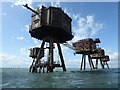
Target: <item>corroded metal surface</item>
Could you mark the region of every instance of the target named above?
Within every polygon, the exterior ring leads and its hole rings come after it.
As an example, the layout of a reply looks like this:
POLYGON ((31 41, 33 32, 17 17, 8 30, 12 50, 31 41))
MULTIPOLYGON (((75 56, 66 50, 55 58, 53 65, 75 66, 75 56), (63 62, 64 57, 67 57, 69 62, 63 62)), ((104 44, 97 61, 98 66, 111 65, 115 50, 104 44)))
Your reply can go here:
POLYGON ((105 55, 105 51, 102 49, 97 47, 97 43, 101 43, 101 41, 97 37, 94 41, 92 38, 82 39, 76 42, 74 42, 72 46, 65 42, 71 40, 74 36, 72 35, 71 26, 72 19, 59 7, 46 7, 42 6, 41 9, 39 6, 38 8, 34 10, 31 8, 26 4, 27 5, 22 5, 33 12, 31 16, 32 21, 29 30, 29 34, 30 32, 31 37, 35 38, 39 40, 43 40, 43 41, 40 48, 39 47, 31 48, 30 50, 30 54, 29 56, 33 58, 33 61, 31 66, 30 67, 30 71, 38 73, 36 72, 38 71, 37 69, 39 68, 39 73, 43 67, 43 73, 45 72, 44 68, 47 68, 47 72, 53 72, 53 69, 56 67, 62 67, 64 72, 66 69, 63 57, 62 52, 60 45, 60 43, 64 43, 62 44, 74 50, 76 54, 82 54, 82 59, 80 69, 81 71, 84 62, 84 71, 86 67, 86 56, 88 56, 88 59, 91 71, 93 69, 97 69, 98 67, 98 60, 100 60, 101 65, 104 70, 104 65, 107 65, 108 69, 109 67, 107 61, 110 61, 109 56, 105 55), (54 63, 54 43, 56 43, 58 48, 59 55, 61 60, 61 65, 58 63, 54 63), (48 57, 46 62, 42 63, 41 62, 41 58, 44 57, 44 48, 45 42, 48 42, 49 44, 49 48, 48 46, 49 52, 48 57), (92 60, 92 59, 96 59, 96 65, 94 68, 94 64, 92 60))
POLYGON ((100 59, 104 62, 110 61, 110 59, 108 55, 107 55, 104 57, 100 59))
POLYGON ((98 48, 97 47, 96 52, 97 53, 91 54, 91 58, 94 59, 99 59, 105 57, 105 53, 104 49, 98 48))
POLYGON ((36 9, 36 13, 37 12, 40 14, 34 13, 33 12, 31 19, 32 17, 32 21, 29 31, 32 37, 42 40, 49 42, 51 37, 52 39, 53 37, 53 42, 57 42, 62 43, 72 39, 73 37, 71 29, 71 23, 72 19, 65 13, 63 12, 61 8, 57 7, 47 7, 49 8, 42 6, 42 8, 37 7, 39 8, 36 9))
POLYGON ((85 39, 83 39, 78 41, 74 43, 73 42, 73 47, 74 47, 77 54, 80 54, 88 52, 88 53, 91 52, 91 53, 95 51, 96 47, 96 43, 93 39, 89 38, 85 39))

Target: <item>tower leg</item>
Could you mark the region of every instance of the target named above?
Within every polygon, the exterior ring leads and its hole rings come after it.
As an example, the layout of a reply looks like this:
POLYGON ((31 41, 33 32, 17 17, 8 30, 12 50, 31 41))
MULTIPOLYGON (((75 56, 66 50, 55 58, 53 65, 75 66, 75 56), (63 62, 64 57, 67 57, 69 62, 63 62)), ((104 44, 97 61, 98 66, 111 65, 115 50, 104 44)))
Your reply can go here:
POLYGON ((101 64, 103 70, 104 68, 104 66, 101 59, 100 58, 100 62, 101 64))
POLYGON ((84 55, 84 71, 86 67, 86 55, 84 55))
POLYGON ((53 61, 54 63, 53 58, 53 40, 51 38, 49 45, 49 50, 50 58, 49 67, 49 71, 52 72, 53 72, 53 61))
POLYGON ((45 68, 43 64, 43 74, 44 72, 44 68, 45 68))
POLYGON ((49 66, 47 64, 47 74, 49 70, 49 66))
POLYGON ((58 42, 57 44, 60 57, 63 70, 64 71, 66 71, 66 69, 63 57, 60 45, 58 42))
POLYGON ((43 47, 44 48, 45 41, 43 41, 41 45, 41 47, 42 49, 39 50, 36 60, 35 65, 33 68, 32 72, 35 73, 33 72, 37 73, 37 63, 38 65, 40 58, 41 60, 42 55, 41 57, 42 52, 43 47))
POLYGON ((93 62, 91 58, 90 56, 90 58, 91 64, 93 68, 94 70, 95 68, 93 62))
POLYGON ((33 61, 31 66, 30 67, 29 72, 31 72, 31 70, 33 67, 34 61, 35 63, 35 58, 33 58, 33 61))
POLYGON ((98 59, 96 59, 96 64, 95 68, 98 69, 98 59))
POLYGON ((39 69, 39 73, 41 73, 41 71, 42 67, 40 65, 39 69))
POLYGON ((109 68, 109 66, 107 62, 106 63, 108 70, 109 68))
POLYGON ((41 45, 41 48, 38 53, 35 64, 38 64, 39 60, 42 58, 41 54, 42 56, 42 49, 44 48, 45 42, 44 40, 41 45))
POLYGON ((90 54, 88 54, 89 62, 90 60, 91 66, 94 70, 95 68, 93 62, 91 58, 90 54))
POLYGON ((35 66, 33 66, 32 71, 32 73, 37 73, 37 67, 35 66))
POLYGON ((85 55, 83 53, 82 57, 81 66, 80 65, 80 70, 82 70, 83 62, 83 61, 85 58, 84 59, 85 55))
POLYGON ((90 55, 89 53, 88 58, 90 66, 90 70, 92 70, 92 64, 90 56, 90 55))
POLYGON ((49 72, 50 66, 50 50, 49 48, 49 52, 47 60, 47 74, 49 72))

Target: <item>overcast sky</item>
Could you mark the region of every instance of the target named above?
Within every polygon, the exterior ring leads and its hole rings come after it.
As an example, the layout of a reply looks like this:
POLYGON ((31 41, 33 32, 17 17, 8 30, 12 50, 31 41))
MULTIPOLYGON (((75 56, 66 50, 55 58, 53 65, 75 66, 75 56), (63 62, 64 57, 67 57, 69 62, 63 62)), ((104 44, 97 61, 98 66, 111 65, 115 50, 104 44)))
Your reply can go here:
MULTIPOLYGON (((31 23, 31 16, 32 12, 22 7, 21 5, 27 3, 33 8, 43 5, 47 7, 51 6, 60 7, 64 10, 64 12, 68 14, 72 19, 72 33, 74 37, 71 41, 67 42, 72 45, 72 43, 80 39, 85 38, 100 38, 101 42, 98 46, 104 49, 105 49, 105 53, 110 56, 110 60, 109 64, 111 68, 115 68, 118 67, 118 3, 116 2, 102 2, 52 2, 34 2, 31 0, 21 1, 23 0, 19 0, 16 2, 2 2, 2 11, 0 11, 2 19, 2 23, 0 23, 2 27, 1 30, 2 34, 1 38, 2 38, 1 44, 2 46, 2 50, 0 53, 0 63, 3 65, 0 67, 20 67, 20 68, 24 67, 28 67, 30 66, 32 62, 32 58, 29 58, 29 48, 37 46, 40 46, 41 42, 39 39, 39 41, 31 37, 28 31, 29 27, 31 23)), ((80 67, 81 55, 73 55, 74 51, 62 45, 61 44, 62 48, 63 54, 65 61, 66 66, 70 68, 78 68, 80 67)), ((55 60, 59 60, 58 54, 56 48, 55 51, 55 60)), ((43 59, 46 59, 47 54, 45 54, 45 58, 43 59)))

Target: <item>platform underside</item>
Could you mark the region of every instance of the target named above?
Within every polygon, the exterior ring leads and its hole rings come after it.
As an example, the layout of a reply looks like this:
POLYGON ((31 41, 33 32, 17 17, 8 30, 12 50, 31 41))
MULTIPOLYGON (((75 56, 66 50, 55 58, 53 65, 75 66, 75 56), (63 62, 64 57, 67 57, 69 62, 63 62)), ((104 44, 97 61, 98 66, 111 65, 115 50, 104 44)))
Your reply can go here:
POLYGON ((45 40, 43 41, 49 42, 52 37, 53 41, 54 42, 63 43, 70 40, 74 37, 71 33, 72 32, 68 32, 61 28, 55 27, 45 26, 40 27, 35 29, 33 29, 28 32, 32 35, 30 36, 40 40, 45 40))
POLYGON ((102 57, 90 57, 93 59, 100 59, 105 57, 100 56, 102 57))
POLYGON ((111 60, 109 60, 102 60, 102 62, 107 62, 111 60))
POLYGON ((88 51, 76 51, 76 54, 93 54, 97 52, 95 51, 90 50, 88 51))

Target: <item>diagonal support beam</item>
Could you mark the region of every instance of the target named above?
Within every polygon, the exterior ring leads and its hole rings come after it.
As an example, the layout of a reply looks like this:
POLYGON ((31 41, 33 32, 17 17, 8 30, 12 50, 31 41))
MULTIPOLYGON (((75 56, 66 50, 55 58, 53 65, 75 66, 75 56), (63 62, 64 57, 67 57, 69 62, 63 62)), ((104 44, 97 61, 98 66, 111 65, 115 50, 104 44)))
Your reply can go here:
POLYGON ((66 69, 63 57, 61 48, 59 43, 57 43, 59 53, 60 57, 63 70, 64 71, 66 71, 66 69))
POLYGON ((35 58, 33 58, 33 61, 31 66, 30 67, 29 72, 31 72, 31 70, 33 67, 35 60, 35 58))
POLYGON ((84 59, 85 55, 83 53, 82 57, 81 66, 80 65, 80 70, 82 70, 83 62, 85 58, 84 59))
POLYGON ((108 70, 109 68, 109 66, 107 62, 106 63, 108 70))
POLYGON ((35 66, 32 67, 32 72, 35 73, 33 72, 37 73, 37 64, 38 64, 40 59, 44 56, 42 56, 43 51, 42 53, 43 50, 41 50, 45 48, 44 47, 45 41, 43 41, 41 45, 41 47, 39 51, 35 62, 35 66))
POLYGON ((38 63, 42 56, 41 57, 42 51, 43 48, 44 50, 45 41, 43 41, 41 45, 41 47, 38 53, 36 60, 35 65, 38 63))
POLYGON ((104 68, 104 66, 101 59, 100 58, 100 62, 101 64, 103 70, 104 68))

